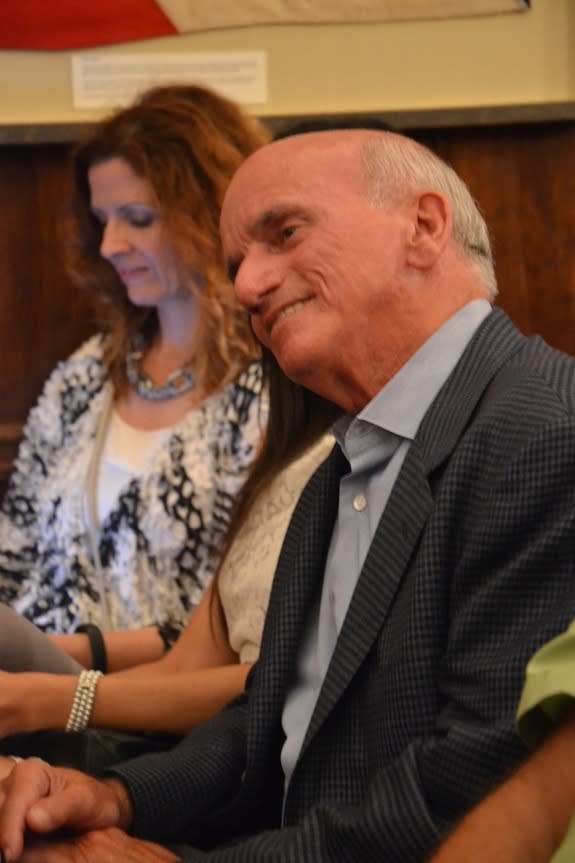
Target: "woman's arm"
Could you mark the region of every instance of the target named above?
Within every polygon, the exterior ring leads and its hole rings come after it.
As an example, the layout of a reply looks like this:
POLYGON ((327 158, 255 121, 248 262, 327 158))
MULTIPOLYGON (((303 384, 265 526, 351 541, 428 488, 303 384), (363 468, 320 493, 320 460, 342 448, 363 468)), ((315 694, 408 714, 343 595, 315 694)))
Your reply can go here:
MULTIPOLYGON (((231 664, 237 662, 237 656, 229 646, 218 599, 212 602, 212 590, 210 586, 205 592, 200 603, 192 614, 186 627, 171 650, 166 655, 164 645, 156 627, 151 626, 133 630, 102 633, 106 649, 108 673, 117 672, 143 665, 147 666, 160 662, 162 672, 173 664, 188 670, 214 665, 231 664)), ((50 641, 64 651, 75 660, 85 667, 90 668, 92 663, 90 644, 86 633, 66 635, 48 634, 50 641)))
MULTIPOLYGON (((211 609, 209 589, 173 649, 154 662, 106 675, 100 679, 96 692, 90 726, 133 730, 158 730, 182 734, 215 713, 243 689, 249 666, 238 664, 237 655, 229 648, 223 622, 215 604, 211 609)), ((76 675, 59 675, 25 672, 17 674, 0 673, 0 736, 43 728, 65 728, 77 684, 76 675)))
MULTIPOLYGON (((164 646, 156 627, 151 626, 133 630, 102 633, 106 650, 108 672, 114 672, 134 667, 146 663, 152 663, 162 658, 164 651, 164 646)), ((92 668, 92 653, 87 633, 76 633, 72 634, 47 634, 51 642, 77 662, 87 668, 92 668)))
MULTIPOLYGON (((149 675, 107 675, 99 680, 89 726, 127 730, 160 731, 183 735, 196 725, 211 717, 243 690, 249 666, 236 664, 187 672, 174 670, 168 673, 150 671, 149 675)), ((37 673, 10 674, 0 672, 0 737, 47 728, 65 728, 76 689, 77 678, 72 675, 53 675, 37 673)))
POLYGON ((114 674, 101 680, 97 690, 90 725, 96 727, 111 727, 126 730, 140 730, 161 731, 184 735, 192 728, 219 712, 228 702, 242 692, 250 666, 237 664, 208 668, 189 672, 177 671, 167 674, 122 678, 114 674))

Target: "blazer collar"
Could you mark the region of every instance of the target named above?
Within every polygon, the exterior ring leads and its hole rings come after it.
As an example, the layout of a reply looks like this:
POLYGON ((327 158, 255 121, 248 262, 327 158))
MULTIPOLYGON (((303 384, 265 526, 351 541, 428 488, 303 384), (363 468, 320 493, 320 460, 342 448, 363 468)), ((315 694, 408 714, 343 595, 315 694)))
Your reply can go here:
POLYGON ((494 309, 477 330, 452 373, 444 385, 422 421, 416 440, 420 448, 425 468, 428 473, 450 455, 464 431, 475 409, 494 376, 524 344, 525 338, 515 327, 501 309, 494 309))

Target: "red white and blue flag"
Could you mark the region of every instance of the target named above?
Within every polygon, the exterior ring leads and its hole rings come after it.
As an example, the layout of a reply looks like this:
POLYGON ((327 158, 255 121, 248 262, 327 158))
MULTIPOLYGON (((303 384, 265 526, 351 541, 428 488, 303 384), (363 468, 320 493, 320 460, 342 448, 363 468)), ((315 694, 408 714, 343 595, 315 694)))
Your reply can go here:
POLYGON ((309 23, 343 23, 441 17, 464 15, 487 15, 502 12, 523 10, 529 6, 529 0, 400 0, 316 0, 0 0, 0 49, 41 50, 69 50, 178 34, 191 31, 262 24, 309 23))
POLYGON ((54 0, 2 0, 0 14, 0 49, 64 50, 178 34, 178 29, 155 0, 54 0))

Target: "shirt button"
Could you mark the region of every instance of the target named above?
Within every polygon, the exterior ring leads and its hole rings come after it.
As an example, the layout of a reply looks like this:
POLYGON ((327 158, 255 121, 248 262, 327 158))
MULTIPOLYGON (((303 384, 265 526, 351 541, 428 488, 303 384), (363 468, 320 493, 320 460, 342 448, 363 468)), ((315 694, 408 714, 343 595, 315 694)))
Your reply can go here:
POLYGON ((360 512, 364 510, 366 506, 367 502, 365 497, 363 494, 359 494, 354 497, 353 502, 353 507, 356 512, 360 512))

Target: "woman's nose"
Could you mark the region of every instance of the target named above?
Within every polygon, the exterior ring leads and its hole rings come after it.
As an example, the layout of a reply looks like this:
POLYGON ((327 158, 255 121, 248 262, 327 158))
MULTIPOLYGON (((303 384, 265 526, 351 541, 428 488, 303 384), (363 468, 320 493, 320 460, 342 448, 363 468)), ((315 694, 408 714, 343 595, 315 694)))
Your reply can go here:
POLYGON ((102 227, 102 235, 100 243, 100 253, 104 258, 109 259, 122 252, 130 250, 130 242, 125 227, 117 221, 111 219, 102 227))

